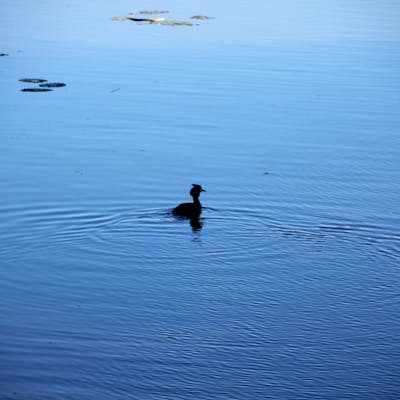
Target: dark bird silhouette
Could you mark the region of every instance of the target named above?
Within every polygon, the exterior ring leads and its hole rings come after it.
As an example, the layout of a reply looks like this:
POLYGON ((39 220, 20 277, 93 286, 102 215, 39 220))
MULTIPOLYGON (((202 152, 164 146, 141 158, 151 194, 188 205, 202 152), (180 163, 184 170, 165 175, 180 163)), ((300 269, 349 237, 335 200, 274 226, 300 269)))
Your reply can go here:
POLYGON ((199 200, 200 193, 205 191, 201 186, 197 184, 193 184, 189 194, 193 197, 193 203, 182 203, 172 210, 172 212, 174 215, 187 217, 192 219, 194 218, 198 218, 201 212, 202 208, 201 204, 199 200))

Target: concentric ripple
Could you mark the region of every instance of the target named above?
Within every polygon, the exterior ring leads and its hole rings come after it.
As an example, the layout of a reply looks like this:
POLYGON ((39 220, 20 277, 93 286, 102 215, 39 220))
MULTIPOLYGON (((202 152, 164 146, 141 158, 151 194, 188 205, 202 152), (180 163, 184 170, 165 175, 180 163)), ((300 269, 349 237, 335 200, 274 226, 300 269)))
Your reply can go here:
POLYGON ((200 254, 199 263, 211 263, 232 264, 243 262, 261 263, 278 257, 282 259, 292 256, 298 251, 318 252, 325 251, 357 251, 367 253, 370 257, 395 260, 399 259, 399 248, 400 238, 396 233, 379 226, 363 225, 354 221, 346 221, 330 220, 316 216, 293 217, 285 221, 276 218, 273 213, 267 214, 249 209, 223 209, 205 208, 199 221, 200 225, 198 229, 193 229, 189 220, 174 217, 168 209, 151 209, 135 211, 120 209, 103 212, 92 212, 88 210, 66 209, 51 207, 45 209, 23 210, 14 210, 7 229, 2 233, 3 239, 12 244, 2 251, 12 255, 22 246, 27 251, 45 251, 51 248, 73 247, 78 252, 125 258, 137 257, 159 261, 175 259, 182 261, 187 257, 191 258, 194 250, 200 254))

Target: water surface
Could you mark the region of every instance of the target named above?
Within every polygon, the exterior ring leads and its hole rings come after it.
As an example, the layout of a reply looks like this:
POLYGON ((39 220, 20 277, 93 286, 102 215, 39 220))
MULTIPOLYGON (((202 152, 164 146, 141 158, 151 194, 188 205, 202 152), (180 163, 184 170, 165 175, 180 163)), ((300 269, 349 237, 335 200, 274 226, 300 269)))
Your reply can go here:
POLYGON ((57 6, 44 0, 36 3, 4 1, 1 16, 2 51, 10 54, 0 58, 1 105, 0 234, 1 313, 0 332, 0 395, 7 399, 397 399, 399 394, 399 176, 399 33, 396 23, 400 7, 393 1, 304 2, 301 6, 286 2, 219 4, 176 2, 170 6, 179 20, 200 13, 217 17, 193 27, 141 26, 109 19, 137 8, 169 8, 160 3, 133 6, 125 1, 93 7, 73 1, 57 6), (174 218, 169 210, 186 200, 192 182, 203 185, 201 228, 193 230, 188 221, 174 218), (25 93, 20 78, 41 78, 68 85, 47 93, 25 93))

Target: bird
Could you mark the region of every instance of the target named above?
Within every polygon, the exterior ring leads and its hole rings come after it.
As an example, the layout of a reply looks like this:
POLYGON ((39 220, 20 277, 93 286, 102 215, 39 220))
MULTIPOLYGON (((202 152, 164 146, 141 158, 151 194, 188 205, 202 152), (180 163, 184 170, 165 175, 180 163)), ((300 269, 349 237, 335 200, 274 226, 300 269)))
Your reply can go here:
POLYGON ((201 192, 205 192, 206 190, 202 188, 200 184, 192 184, 192 187, 190 191, 190 195, 194 198, 192 203, 184 203, 180 204, 172 210, 172 214, 177 216, 181 216, 193 219, 194 218, 198 218, 201 212, 202 208, 199 198, 201 192))

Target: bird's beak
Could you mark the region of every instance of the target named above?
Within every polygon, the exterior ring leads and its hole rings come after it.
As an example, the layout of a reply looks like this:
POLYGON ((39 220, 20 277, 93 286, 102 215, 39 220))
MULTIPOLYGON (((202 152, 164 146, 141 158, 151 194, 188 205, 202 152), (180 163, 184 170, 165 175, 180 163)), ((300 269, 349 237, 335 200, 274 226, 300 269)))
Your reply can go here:
POLYGON ((202 188, 201 189, 200 191, 202 192, 206 192, 206 190, 202 188))

